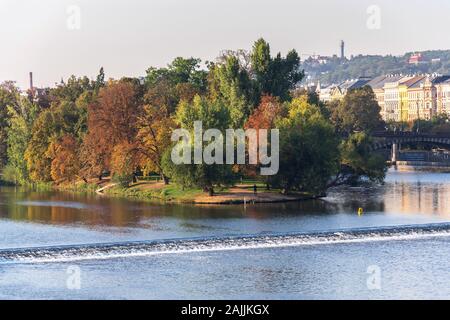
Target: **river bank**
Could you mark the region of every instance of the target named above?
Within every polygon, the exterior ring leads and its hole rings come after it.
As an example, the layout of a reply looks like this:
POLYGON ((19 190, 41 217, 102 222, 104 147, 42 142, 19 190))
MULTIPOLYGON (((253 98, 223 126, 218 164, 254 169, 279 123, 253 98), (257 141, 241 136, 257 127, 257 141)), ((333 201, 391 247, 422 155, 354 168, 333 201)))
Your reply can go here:
MULTIPOLYGON (((48 183, 30 184, 24 187, 34 190, 41 191, 48 191, 53 190, 71 193, 88 194, 95 194, 104 197, 129 199, 164 204, 164 203, 204 205, 222 205, 272 203, 282 203, 311 200, 324 197, 324 195, 315 195, 307 193, 296 193, 284 194, 278 189, 267 190, 266 186, 260 182, 250 180, 241 182, 232 187, 216 187, 214 195, 212 196, 200 189, 192 188, 185 188, 173 183, 166 185, 161 181, 155 180, 151 181, 145 180, 139 180, 128 187, 124 187, 113 181, 109 176, 100 180, 94 178, 84 181, 57 184, 53 183, 48 183), (255 184, 257 188, 256 193, 254 189, 255 184)), ((5 183, 4 186, 14 186, 14 184, 9 183, 5 183)))
POLYGON ((309 194, 301 193, 285 195, 279 190, 266 190, 261 184, 257 184, 257 192, 254 191, 254 185, 246 184, 241 184, 228 188, 218 188, 212 197, 200 189, 186 189, 174 184, 165 185, 163 182, 144 182, 140 181, 126 188, 111 183, 102 187, 104 196, 120 197, 167 203, 177 203, 201 205, 219 205, 267 203, 274 203, 300 201, 317 198, 309 194))
POLYGON ((217 187, 213 196, 211 196, 200 189, 190 188, 184 188, 175 184, 166 185, 160 181, 139 181, 130 185, 129 187, 123 187, 111 180, 111 178, 105 178, 101 180, 93 179, 86 181, 79 181, 75 183, 55 184, 48 184, 29 187, 39 190, 54 190, 66 192, 89 194, 95 194, 104 197, 129 199, 149 202, 203 205, 221 205, 244 204, 269 203, 279 203, 301 201, 315 199, 320 197, 305 193, 294 193, 286 195, 279 190, 267 190, 265 186, 258 182, 244 182, 231 187, 217 187), (254 185, 258 186, 255 193, 254 185))

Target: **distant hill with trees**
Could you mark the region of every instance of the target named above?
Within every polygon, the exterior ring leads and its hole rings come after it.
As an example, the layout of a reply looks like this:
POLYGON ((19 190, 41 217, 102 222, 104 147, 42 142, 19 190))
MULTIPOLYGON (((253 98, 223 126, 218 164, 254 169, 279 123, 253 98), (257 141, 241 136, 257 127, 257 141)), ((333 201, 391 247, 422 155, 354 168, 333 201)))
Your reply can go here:
POLYGON ((389 55, 385 56, 377 55, 359 55, 343 60, 336 56, 321 60, 310 58, 302 62, 301 66, 310 80, 319 80, 324 84, 339 83, 348 79, 363 77, 373 77, 385 74, 406 74, 429 73, 450 74, 450 50, 429 50, 431 51, 413 52, 408 52, 401 56, 397 56, 389 55), (409 64, 409 58, 415 54, 421 54, 421 61, 417 64, 409 64))

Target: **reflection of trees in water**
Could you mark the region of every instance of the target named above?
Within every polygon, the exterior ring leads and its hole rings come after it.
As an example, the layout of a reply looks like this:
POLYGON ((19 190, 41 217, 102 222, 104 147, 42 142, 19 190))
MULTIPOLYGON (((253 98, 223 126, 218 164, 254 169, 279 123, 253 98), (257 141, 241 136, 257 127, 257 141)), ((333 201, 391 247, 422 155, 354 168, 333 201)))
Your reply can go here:
POLYGON ((326 215, 340 213, 356 213, 361 206, 366 213, 373 212, 404 213, 413 214, 417 213, 438 214, 446 215, 450 208, 450 185, 443 183, 428 183, 413 181, 388 183, 384 186, 373 188, 344 188, 331 191, 328 198, 315 200, 272 204, 247 204, 245 210, 243 205, 207 206, 180 205, 170 204, 162 205, 116 198, 110 198, 62 192, 38 192, 20 189, 8 188, 2 188, 0 195, 0 216, 15 220, 33 221, 44 223, 63 225, 68 224, 82 224, 86 226, 139 227, 155 227, 150 225, 151 219, 175 218, 187 221, 185 227, 198 229, 205 227, 202 223, 195 224, 195 220, 210 219, 228 219, 232 218, 271 219, 279 217, 289 217, 305 215, 326 215), (43 205, 17 205, 21 201, 41 203, 43 205), (67 207, 68 203, 74 203, 75 207, 67 207), (81 208, 76 208, 76 203, 82 204, 81 208), (51 207, 51 203, 57 204, 51 207))
POLYGON ((7 217, 13 220, 20 220, 33 221, 42 223, 59 224, 63 225, 80 223, 90 226, 106 225, 111 226, 126 226, 133 223, 133 215, 128 214, 125 206, 116 205, 112 206, 104 206, 102 200, 93 196, 75 194, 63 192, 46 192, 24 191, 20 190, 20 192, 8 192, 8 198, 6 210, 2 210, 2 216, 7 217), (70 207, 70 203, 74 203, 74 207, 70 207), (77 208, 78 203, 83 205, 77 208))
MULTIPOLYGON (((131 201, 122 199, 108 198, 59 192, 22 192, 10 194, 6 212, 1 214, 13 220, 24 220, 56 224, 75 224, 80 223, 84 225, 97 226, 131 227, 139 225, 141 221, 153 218, 159 218, 170 217, 189 220, 239 218, 269 219, 282 216, 293 216, 315 214, 331 214, 339 211, 357 208, 360 203, 348 202, 345 206, 324 200, 316 200, 270 204, 247 204, 245 209, 243 205, 207 206, 179 205, 172 204, 160 205, 143 202, 131 201), (83 208, 66 207, 67 203, 83 203, 83 208), (17 205, 20 200, 36 204, 24 205, 17 205)), ((196 225, 192 227, 198 228, 202 226, 196 225)), ((376 205, 366 207, 370 209, 376 205)))

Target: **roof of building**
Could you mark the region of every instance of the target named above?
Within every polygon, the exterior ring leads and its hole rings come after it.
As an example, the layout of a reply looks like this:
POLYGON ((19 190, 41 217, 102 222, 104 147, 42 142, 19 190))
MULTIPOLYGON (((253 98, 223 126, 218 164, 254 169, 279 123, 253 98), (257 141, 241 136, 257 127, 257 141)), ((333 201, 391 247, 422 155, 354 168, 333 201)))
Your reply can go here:
POLYGON ((408 88, 417 88, 421 86, 427 78, 427 76, 415 76, 410 79, 402 83, 402 85, 404 85, 408 88))
POLYGON ((395 82, 396 82, 403 78, 403 76, 397 75, 387 75, 383 76, 379 76, 373 79, 366 84, 372 87, 372 89, 382 89, 386 83, 395 82))
POLYGON ((345 81, 339 85, 339 87, 342 91, 360 88, 366 85, 370 80, 370 78, 357 78, 359 79, 354 79, 345 81))
POLYGON ((450 83, 450 75, 446 75, 442 76, 438 76, 436 77, 432 80, 433 84, 439 84, 443 83, 448 84, 450 83))
POLYGON ((435 74, 431 75, 388 75, 378 76, 372 79, 363 77, 357 79, 347 80, 338 85, 334 84, 330 85, 326 88, 322 88, 321 91, 326 91, 334 89, 339 89, 343 93, 346 91, 353 89, 360 88, 366 85, 370 86, 373 89, 384 89, 387 84, 390 89, 396 87, 400 85, 406 86, 408 88, 419 88, 427 79, 431 80, 432 84, 446 84, 450 85, 450 75, 438 75, 435 74))
POLYGON ((425 76, 421 76, 421 79, 411 85, 410 84, 410 88, 419 88, 426 82, 424 81, 430 80, 433 85, 439 84, 443 83, 450 84, 450 76, 432 75, 429 75, 425 76))
POLYGON ((413 76, 406 76, 398 75, 400 76, 395 76, 391 77, 384 82, 384 89, 392 89, 397 90, 398 88, 398 86, 403 85, 407 82, 414 78, 413 76))

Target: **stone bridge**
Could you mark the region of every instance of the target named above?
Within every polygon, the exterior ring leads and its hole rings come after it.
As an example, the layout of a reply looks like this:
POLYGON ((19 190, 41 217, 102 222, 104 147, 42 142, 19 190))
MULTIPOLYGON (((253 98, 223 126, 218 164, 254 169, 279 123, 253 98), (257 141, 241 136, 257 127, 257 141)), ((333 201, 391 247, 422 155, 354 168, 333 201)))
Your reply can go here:
POLYGON ((399 146, 406 143, 422 143, 430 145, 435 145, 450 149, 450 134, 431 134, 425 133, 403 132, 376 132, 371 135, 374 141, 372 148, 374 150, 387 149, 391 148, 392 152, 392 162, 396 162, 398 158, 399 146))
POLYGON ((450 148, 450 134, 429 134, 423 133, 401 132, 397 133, 389 132, 376 132, 372 134, 374 140, 373 149, 376 150, 390 147, 394 144, 415 143, 419 142, 428 144, 444 146, 450 148))

